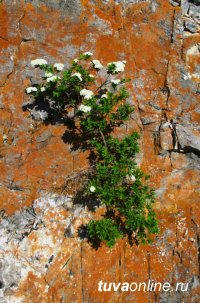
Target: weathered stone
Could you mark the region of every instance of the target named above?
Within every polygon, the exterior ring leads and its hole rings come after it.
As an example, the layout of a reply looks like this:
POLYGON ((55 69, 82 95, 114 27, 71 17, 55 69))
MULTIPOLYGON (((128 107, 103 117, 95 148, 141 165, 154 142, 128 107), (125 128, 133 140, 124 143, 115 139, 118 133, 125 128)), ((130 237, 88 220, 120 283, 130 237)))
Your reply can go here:
MULTIPOLYGON (((138 3, 151 2, 148 0, 115 0, 113 1, 117 4, 134 4, 138 3)), ((110 1, 108 0, 104 0, 102 1, 107 3, 110 1)), ((153 0, 152 2, 157 2, 153 0)))
POLYGON ((35 6, 46 6, 50 8, 51 9, 59 9, 65 16, 65 14, 69 16, 79 16, 81 11, 81 4, 80 0, 60 0, 56 1, 52 0, 48 0, 48 2, 47 2, 44 0, 25 0, 25 3, 31 3, 35 6))
POLYGON ((170 0, 170 3, 174 6, 180 6, 181 4, 181 0, 170 0))
POLYGON ((51 135, 50 131, 48 130, 44 132, 36 138, 36 141, 39 143, 43 143, 41 142, 48 141, 50 139, 51 135))
POLYGON ((188 21, 185 21, 185 26, 186 30, 187 30, 192 33, 197 33, 199 30, 200 29, 198 24, 192 20, 188 21))
POLYGON ((200 151, 200 147, 199 132, 198 130, 191 129, 191 126, 190 126, 178 124, 176 126, 176 131, 178 139, 178 141, 182 148, 192 148, 198 151, 200 151))
POLYGON ((5 259, 0 259, 0 270, 1 288, 8 289, 13 287, 17 287, 19 283, 21 275, 20 276, 21 269, 20 264, 16 264, 16 260, 14 260, 13 256, 9 255, 4 258, 5 259))
POLYGON ((166 129, 160 132, 160 142, 162 150, 170 151, 171 150, 174 148, 173 143, 172 130, 168 128, 169 129, 166 129))
MULTIPOLYGON (((170 156, 171 162, 172 165, 174 169, 184 169, 188 167, 190 163, 189 159, 185 157, 185 155, 181 153, 178 153, 172 152, 170 156)), ((192 160, 191 162, 193 162, 192 160)))

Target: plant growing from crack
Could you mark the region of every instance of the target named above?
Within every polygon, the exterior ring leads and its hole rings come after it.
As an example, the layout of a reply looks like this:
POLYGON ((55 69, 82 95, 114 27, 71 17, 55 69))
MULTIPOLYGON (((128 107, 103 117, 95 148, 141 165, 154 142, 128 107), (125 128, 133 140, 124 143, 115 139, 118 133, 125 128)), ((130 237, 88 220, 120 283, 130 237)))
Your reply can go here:
POLYGON ((102 219, 90 221, 86 227, 89 241, 97 246, 104 242, 111 248, 118 238, 127 236, 130 242, 142 243, 151 242, 151 234, 158 233, 158 224, 153 207, 155 199, 154 190, 147 185, 148 176, 143 173, 136 165, 135 156, 139 151, 138 140, 140 135, 135 132, 120 139, 114 134, 114 130, 125 122, 134 110, 126 101, 129 96, 124 84, 130 80, 122 77, 116 78, 120 73, 124 72, 126 61, 110 62, 106 68, 106 76, 103 82, 98 73, 103 67, 99 60, 91 60, 92 53, 86 52, 80 55, 78 59, 74 59, 70 67, 65 70, 63 64, 57 63, 52 66, 43 59, 37 59, 30 62, 33 67, 39 67, 44 73, 42 84, 36 84, 26 89, 27 94, 31 94, 36 99, 41 98, 50 105, 53 116, 59 116, 71 123, 69 128, 72 134, 72 140, 79 137, 80 147, 90 150, 90 163, 92 167, 87 182, 83 185, 82 194, 84 198, 96 203, 96 201, 105 206, 105 212, 102 219), (96 78, 91 72, 96 73, 96 78))

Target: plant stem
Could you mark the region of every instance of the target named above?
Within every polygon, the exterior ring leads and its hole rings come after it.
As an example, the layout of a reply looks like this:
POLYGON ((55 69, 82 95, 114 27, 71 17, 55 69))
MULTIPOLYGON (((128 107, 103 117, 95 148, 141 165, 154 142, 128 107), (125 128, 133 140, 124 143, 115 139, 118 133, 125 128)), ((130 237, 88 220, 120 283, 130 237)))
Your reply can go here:
POLYGON ((108 75, 105 81, 96 89, 94 93, 95 93, 99 90, 106 84, 108 79, 110 75, 108 75))
POLYGON ((102 137, 104 144, 106 148, 107 149, 108 149, 107 146, 107 144, 104 136, 101 130, 99 128, 99 131, 102 137))

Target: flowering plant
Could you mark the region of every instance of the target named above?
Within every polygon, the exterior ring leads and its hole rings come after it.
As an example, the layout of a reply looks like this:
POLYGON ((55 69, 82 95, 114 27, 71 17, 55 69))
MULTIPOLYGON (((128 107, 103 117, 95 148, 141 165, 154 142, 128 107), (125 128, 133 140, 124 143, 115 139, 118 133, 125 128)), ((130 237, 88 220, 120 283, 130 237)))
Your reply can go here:
POLYGON ((98 201, 105 206, 105 212, 102 219, 90 221, 87 226, 87 232, 89 241, 99 243, 104 242, 111 248, 114 244, 116 239, 127 236, 130 242, 151 242, 150 235, 158 232, 158 225, 153 207, 154 199, 154 191, 147 184, 148 177, 138 168, 134 159, 139 150, 138 142, 139 134, 135 132, 130 135, 126 135, 123 139, 118 139, 113 131, 127 120, 129 116, 135 109, 125 101, 129 96, 124 84, 130 80, 123 77, 118 77, 120 73, 124 72, 126 61, 109 62, 106 68, 98 59, 90 60, 93 55, 91 52, 85 52, 73 61, 70 67, 65 69, 63 63, 57 63, 52 66, 43 59, 36 59, 31 62, 32 67, 38 67, 44 71, 44 76, 41 84, 37 84, 26 89, 26 93, 30 94, 36 98, 43 98, 44 102, 49 102, 53 115, 59 115, 73 121, 75 130, 73 134, 75 137, 78 132, 80 138, 85 140, 85 145, 90 151, 90 162, 93 168, 90 173, 86 183, 84 184, 83 193, 84 198, 92 200, 93 202, 98 201), (103 69, 106 76, 104 82, 100 77, 98 72, 103 69), (96 80, 91 71, 97 75, 96 80), (118 78, 115 77, 116 73, 118 78))

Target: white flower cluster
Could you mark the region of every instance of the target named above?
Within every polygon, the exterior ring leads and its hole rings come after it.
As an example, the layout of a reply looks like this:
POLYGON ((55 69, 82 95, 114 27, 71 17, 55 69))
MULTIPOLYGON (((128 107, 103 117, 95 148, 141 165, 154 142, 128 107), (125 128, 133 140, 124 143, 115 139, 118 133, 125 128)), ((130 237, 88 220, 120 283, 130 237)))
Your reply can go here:
POLYGON ((92 63, 95 69, 99 70, 103 68, 103 66, 100 62, 99 60, 92 60, 92 63))
POLYGON ((57 71, 62 71, 64 67, 64 64, 60 63, 56 63, 55 62, 54 67, 57 71))
POLYGON ((45 72, 45 73, 44 77, 47 78, 48 78, 53 76, 53 73, 49 72, 45 72))
POLYGON ((126 61, 124 60, 125 61, 120 61, 108 63, 107 67, 108 65, 108 67, 112 65, 113 63, 115 66, 114 72, 116 73, 123 72, 124 72, 124 68, 125 68, 126 61))
POLYGON ((40 88, 41 92, 43 92, 47 89, 44 87, 42 87, 40 88))
POLYGON ((77 77, 81 82, 82 80, 82 75, 78 72, 76 73, 75 73, 70 76, 75 77, 77 77))
POLYGON ((112 79, 111 82, 112 84, 117 85, 119 84, 121 80, 119 79, 112 79))
POLYGON ((89 106, 84 105, 80 105, 78 109, 81 111, 85 112, 86 113, 91 111, 91 107, 89 106))
POLYGON ((52 76, 47 78, 47 82, 55 82, 59 79, 61 78, 55 75, 52 76))
POLYGON ((80 95, 84 97, 84 99, 89 100, 94 94, 91 90, 83 89, 80 91, 80 95))
POLYGON ((129 182, 134 183, 136 181, 136 177, 133 175, 126 175, 126 181, 129 182))
POLYGON ((91 191, 89 192, 93 192, 91 193, 95 192, 96 188, 93 186, 91 186, 89 190, 91 191))
POLYGON ((90 74, 89 75, 90 78, 94 78, 94 75, 90 74))
POLYGON ((78 60, 77 58, 73 60, 74 63, 78 63, 79 59, 78 60))
POLYGON ((107 100, 108 96, 105 94, 104 94, 100 97, 102 98, 106 98, 107 100))
POLYGON ((30 94, 30 93, 38 91, 37 90, 37 88, 35 87, 29 87, 27 88, 26 89, 26 93, 30 94))
POLYGON ((31 61, 31 66, 34 67, 43 65, 47 65, 47 61, 44 59, 36 59, 31 61))
POLYGON ((90 52, 84 52, 83 55, 88 56, 92 56, 94 54, 90 52))

